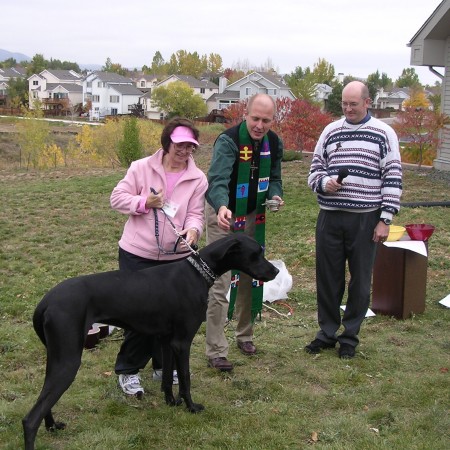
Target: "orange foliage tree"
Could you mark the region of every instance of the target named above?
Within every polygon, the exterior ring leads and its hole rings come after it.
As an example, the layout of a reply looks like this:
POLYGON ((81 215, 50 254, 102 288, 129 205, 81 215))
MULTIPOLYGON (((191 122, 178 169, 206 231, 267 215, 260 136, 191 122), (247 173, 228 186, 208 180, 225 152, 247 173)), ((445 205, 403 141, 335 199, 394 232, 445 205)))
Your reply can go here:
POLYGON ((399 112, 393 126, 398 135, 401 142, 405 142, 403 152, 406 162, 417 163, 419 167, 424 163, 431 163, 436 156, 436 152, 439 141, 439 132, 445 125, 450 123, 448 116, 427 109, 421 108, 408 107, 403 111, 399 112))
POLYGON ((281 136, 286 149, 302 152, 303 151, 313 151, 321 133, 326 125, 330 123, 334 120, 331 114, 321 111, 319 107, 301 99, 292 100, 285 98, 277 99, 277 112, 275 124, 273 130, 281 136))
MULTIPOLYGON (((272 129, 282 138, 285 149, 297 151, 313 151, 316 143, 324 127, 334 120, 330 114, 322 112, 320 108, 304 100, 291 100, 287 98, 276 99, 277 111, 272 129)), ((230 127, 239 123, 243 120, 247 101, 242 101, 232 105, 224 111, 224 115, 227 120, 227 126, 230 127)))

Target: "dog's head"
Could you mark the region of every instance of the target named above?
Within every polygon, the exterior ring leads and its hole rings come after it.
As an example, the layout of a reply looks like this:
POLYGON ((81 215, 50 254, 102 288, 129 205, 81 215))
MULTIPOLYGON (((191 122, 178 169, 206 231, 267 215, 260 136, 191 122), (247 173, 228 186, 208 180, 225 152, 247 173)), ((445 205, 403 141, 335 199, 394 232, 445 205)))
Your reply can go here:
POLYGON ((221 275, 230 270, 239 270, 258 280, 265 281, 273 280, 280 271, 264 257, 264 253, 262 248, 258 242, 244 233, 236 233, 220 239, 204 248, 200 251, 200 256, 217 275, 221 275))

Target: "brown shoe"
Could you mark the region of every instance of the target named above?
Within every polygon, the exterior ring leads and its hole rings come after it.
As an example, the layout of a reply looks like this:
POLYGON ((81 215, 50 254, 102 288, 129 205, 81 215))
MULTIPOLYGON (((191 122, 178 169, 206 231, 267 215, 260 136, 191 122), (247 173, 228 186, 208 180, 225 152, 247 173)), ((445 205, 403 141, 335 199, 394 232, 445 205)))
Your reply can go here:
POLYGON ((208 359, 208 365, 209 367, 217 369, 221 371, 227 372, 232 370, 234 365, 230 362, 224 357, 216 357, 218 358, 214 358, 208 359))
POLYGON ((256 348, 252 342, 253 341, 239 342, 238 340, 237 345, 238 347, 244 355, 254 355, 256 352, 256 348))

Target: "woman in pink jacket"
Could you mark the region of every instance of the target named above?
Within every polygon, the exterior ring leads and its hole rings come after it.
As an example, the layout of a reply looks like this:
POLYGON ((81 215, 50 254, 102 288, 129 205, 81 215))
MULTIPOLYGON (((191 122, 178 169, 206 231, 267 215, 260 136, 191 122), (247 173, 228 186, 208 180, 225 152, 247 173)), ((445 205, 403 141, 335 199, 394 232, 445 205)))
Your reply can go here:
MULTIPOLYGON (((175 118, 166 125, 161 136, 162 148, 151 156, 132 162, 125 176, 114 189, 110 199, 112 208, 129 216, 119 243, 119 269, 124 270, 138 270, 173 261, 190 255, 188 249, 179 242, 174 226, 179 234, 184 235, 189 246, 196 244, 204 228, 204 201, 207 184, 206 176, 195 164, 192 154, 198 146, 199 132, 189 119, 175 118)), ((142 396, 144 392, 138 373, 152 359, 154 380, 160 380, 162 374, 161 347, 158 339, 153 336, 141 335, 131 330, 124 330, 124 340, 116 360, 115 371, 119 376, 119 385, 126 394, 142 396)), ((178 382, 175 370, 174 383, 178 382)))

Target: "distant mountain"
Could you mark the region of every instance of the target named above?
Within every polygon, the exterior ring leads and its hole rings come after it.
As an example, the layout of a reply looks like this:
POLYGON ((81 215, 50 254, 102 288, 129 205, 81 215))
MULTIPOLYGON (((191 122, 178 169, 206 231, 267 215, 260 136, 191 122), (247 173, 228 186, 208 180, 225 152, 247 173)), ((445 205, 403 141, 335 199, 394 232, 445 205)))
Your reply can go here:
POLYGON ((14 59, 19 63, 23 61, 31 61, 32 58, 23 54, 15 52, 11 52, 3 49, 0 49, 0 62, 4 61, 10 58, 14 59))

